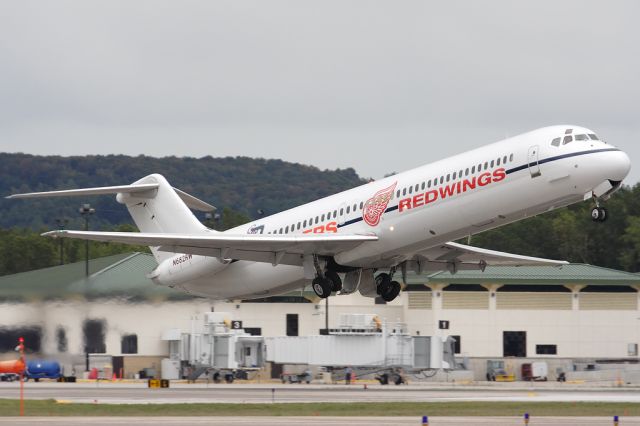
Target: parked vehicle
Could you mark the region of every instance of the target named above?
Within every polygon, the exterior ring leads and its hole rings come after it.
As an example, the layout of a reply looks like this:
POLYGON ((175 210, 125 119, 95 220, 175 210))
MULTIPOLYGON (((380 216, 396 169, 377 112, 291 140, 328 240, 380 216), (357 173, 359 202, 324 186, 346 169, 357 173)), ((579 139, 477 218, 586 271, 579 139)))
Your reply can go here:
POLYGON ((52 379, 57 379, 63 376, 60 365, 57 361, 47 360, 34 360, 32 361, 27 361, 27 364, 25 372, 25 380, 32 379, 36 382, 43 378, 52 379))

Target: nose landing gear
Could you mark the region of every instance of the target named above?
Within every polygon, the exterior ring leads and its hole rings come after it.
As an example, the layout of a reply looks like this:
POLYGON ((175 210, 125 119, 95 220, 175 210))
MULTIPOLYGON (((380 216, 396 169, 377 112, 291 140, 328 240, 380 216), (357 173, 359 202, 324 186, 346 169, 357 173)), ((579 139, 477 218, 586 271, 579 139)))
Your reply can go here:
POLYGON ((608 216, 608 212, 605 208, 601 207, 594 207, 591 212, 591 217, 594 222, 603 222, 607 220, 608 216))
POLYGON ((591 217, 594 222, 603 222, 607 220, 608 216, 608 212, 605 208, 600 206, 599 202, 597 197, 593 193, 593 198, 595 205, 591 212, 591 217))

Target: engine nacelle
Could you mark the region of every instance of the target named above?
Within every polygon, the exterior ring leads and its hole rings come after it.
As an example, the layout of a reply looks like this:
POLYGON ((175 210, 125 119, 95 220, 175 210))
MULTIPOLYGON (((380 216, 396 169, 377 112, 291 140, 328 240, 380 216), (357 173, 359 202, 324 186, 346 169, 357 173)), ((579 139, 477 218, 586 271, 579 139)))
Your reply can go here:
POLYGON ((184 283, 196 279, 205 275, 213 275, 225 269, 229 264, 231 260, 220 260, 217 258, 187 254, 178 254, 162 262, 149 276, 153 282, 160 285, 171 286, 184 283))

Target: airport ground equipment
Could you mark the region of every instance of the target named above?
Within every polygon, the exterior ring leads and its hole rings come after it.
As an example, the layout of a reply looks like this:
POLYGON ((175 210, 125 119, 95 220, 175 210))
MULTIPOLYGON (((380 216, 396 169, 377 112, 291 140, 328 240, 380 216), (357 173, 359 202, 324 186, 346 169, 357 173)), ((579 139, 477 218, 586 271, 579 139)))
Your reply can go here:
POLYGON ((189 380, 195 380, 204 374, 210 375, 213 380, 231 382, 237 378, 247 378, 250 373, 259 370, 264 364, 264 339, 260 336, 253 336, 242 330, 240 321, 232 321, 230 313, 218 312, 206 312, 203 319, 196 316, 191 319, 191 331, 187 332, 177 329, 166 330, 161 339, 168 342, 170 357, 162 360, 162 379, 177 379, 185 377, 189 380))
POLYGON ((378 375, 387 379, 397 380, 395 369, 400 368, 411 370, 453 369, 455 365, 453 354, 453 339, 436 336, 412 336, 408 334, 405 324, 399 322, 388 324, 374 314, 341 314, 338 328, 328 330, 328 335, 265 337, 266 361, 282 364, 291 364, 321 366, 329 367, 334 373, 334 380, 340 380, 340 372, 343 368, 352 367, 357 377, 378 375))
POLYGON ((515 375, 507 373, 505 369, 505 365, 504 361, 500 360, 487 360, 487 372, 486 376, 488 381, 509 382, 515 381, 515 375))
POLYGON ((526 381, 548 381, 548 367, 546 362, 537 361, 539 362, 535 362, 522 364, 521 369, 522 379, 526 381))
POLYGON ((57 361, 51 360, 31 360, 27 362, 25 373, 25 380, 33 379, 37 381, 44 378, 49 379, 57 379, 63 376, 61 366, 57 361))

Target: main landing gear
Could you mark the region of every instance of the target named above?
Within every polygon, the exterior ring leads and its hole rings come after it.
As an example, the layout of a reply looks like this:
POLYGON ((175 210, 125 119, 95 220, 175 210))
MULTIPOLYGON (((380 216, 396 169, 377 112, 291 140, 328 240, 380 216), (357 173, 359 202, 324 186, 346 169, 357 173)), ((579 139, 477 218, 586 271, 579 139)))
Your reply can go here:
POLYGON ((339 292, 342 288, 342 281, 338 273, 332 270, 325 270, 323 271, 319 264, 317 256, 314 256, 314 264, 317 275, 312 282, 312 287, 317 296, 324 299, 331 295, 332 292, 339 292))
POLYGON ((401 290, 401 285, 397 281, 393 281, 392 278, 395 271, 395 267, 390 269, 390 274, 384 273, 377 275, 375 279, 376 287, 376 292, 387 302, 394 300, 399 294, 401 290))

